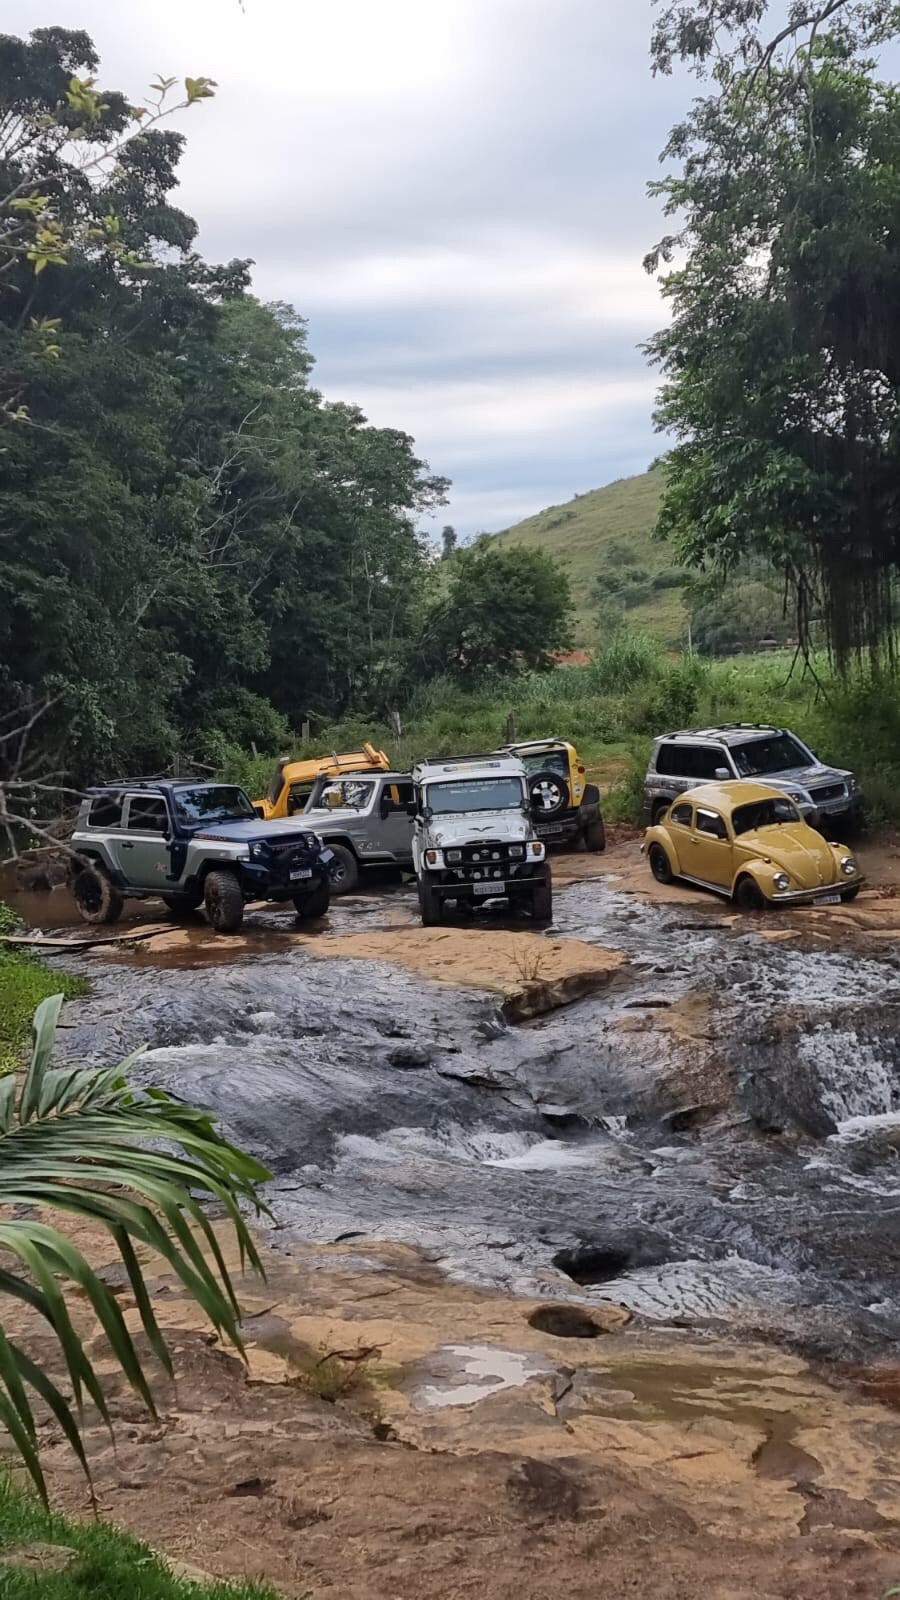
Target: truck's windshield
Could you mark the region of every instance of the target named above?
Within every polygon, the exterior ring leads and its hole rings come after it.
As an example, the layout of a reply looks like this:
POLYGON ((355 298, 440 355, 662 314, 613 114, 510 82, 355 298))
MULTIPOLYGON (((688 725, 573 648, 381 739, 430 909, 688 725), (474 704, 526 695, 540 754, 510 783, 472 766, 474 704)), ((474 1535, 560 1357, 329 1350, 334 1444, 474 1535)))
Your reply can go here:
POLYGON ((205 785, 194 789, 177 789, 174 796, 176 812, 181 820, 188 822, 239 820, 256 817, 253 806, 243 790, 235 786, 205 785))
POLYGON ((522 782, 514 777, 486 777, 427 784, 426 803, 435 814, 456 813, 474 811, 489 811, 520 808, 525 800, 522 782))
POLYGON ((809 755, 787 732, 750 740, 745 743, 731 746, 731 753, 737 770, 742 777, 754 777, 809 766, 809 755))

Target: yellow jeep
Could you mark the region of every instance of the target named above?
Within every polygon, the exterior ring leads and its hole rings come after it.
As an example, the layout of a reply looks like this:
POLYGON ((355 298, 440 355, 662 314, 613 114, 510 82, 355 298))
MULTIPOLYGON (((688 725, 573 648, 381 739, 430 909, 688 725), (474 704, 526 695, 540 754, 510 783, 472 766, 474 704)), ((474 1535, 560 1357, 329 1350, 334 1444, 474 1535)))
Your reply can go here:
POLYGON ((255 801, 254 806, 258 814, 266 820, 289 817, 303 810, 317 778, 321 775, 337 777, 345 773, 389 771, 390 763, 386 754, 365 743, 361 752, 308 759, 304 761, 293 761, 286 757, 278 762, 266 797, 255 801))
POLYGON ((585 768, 572 744, 562 739, 548 738, 511 744, 503 751, 521 759, 525 766, 533 819, 537 836, 553 843, 583 844, 590 853, 604 851, 606 842, 605 828, 600 805, 600 792, 596 785, 587 782, 585 768))

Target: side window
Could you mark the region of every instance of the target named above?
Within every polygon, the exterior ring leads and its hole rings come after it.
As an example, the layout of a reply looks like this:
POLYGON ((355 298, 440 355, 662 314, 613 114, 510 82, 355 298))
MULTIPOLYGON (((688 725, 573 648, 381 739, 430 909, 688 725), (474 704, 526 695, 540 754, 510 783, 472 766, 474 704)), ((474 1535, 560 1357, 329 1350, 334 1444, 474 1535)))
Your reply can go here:
POLYGON ((287 802, 288 815, 293 815, 303 810, 311 794, 313 785, 309 781, 291 785, 287 802))
POLYGON ((696 816, 696 826, 698 831, 722 840, 728 837, 726 825, 722 817, 709 810, 698 808, 696 816))
POLYGON ((661 747, 657 755, 657 772, 663 775, 687 778, 700 778, 714 775, 715 767, 718 763, 714 760, 709 764, 705 758, 715 754, 698 745, 680 745, 672 743, 661 747), (710 771, 706 772, 706 765, 710 765, 710 771))
POLYGON ((668 820, 672 823, 687 827, 691 826, 692 813, 693 807, 688 803, 681 803, 671 808, 668 820))
POLYGON ((132 795, 129 801, 127 826, 129 830, 165 834, 169 825, 168 810, 164 799, 160 796, 144 795, 132 795))
POLYGON ((123 803, 123 796, 110 794, 97 797, 92 801, 88 816, 88 826, 106 829, 119 827, 122 821, 123 803))
POLYGON ((724 751, 713 747, 697 746, 695 750, 696 765, 693 773, 697 778, 714 780, 718 769, 724 767, 729 769, 729 761, 724 751))

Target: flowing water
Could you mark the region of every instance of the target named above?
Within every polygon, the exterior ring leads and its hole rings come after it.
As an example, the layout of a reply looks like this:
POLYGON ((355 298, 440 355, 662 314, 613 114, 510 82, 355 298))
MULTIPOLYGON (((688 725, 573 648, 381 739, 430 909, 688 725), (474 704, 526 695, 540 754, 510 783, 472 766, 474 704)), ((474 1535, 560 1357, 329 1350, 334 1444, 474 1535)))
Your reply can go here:
MULTIPOLYGON (((379 962, 322 958, 276 932, 285 920, 266 913, 249 919, 251 953, 202 965, 190 959, 161 964, 148 946, 125 962, 84 958, 93 996, 68 1007, 61 1047, 73 1057, 107 1062, 144 1041, 149 1047, 135 1074, 214 1110, 229 1135, 262 1158, 274 1173, 267 1197, 278 1223, 273 1242, 349 1240, 364 1259, 367 1241, 389 1238, 413 1242, 445 1273, 531 1295, 623 1303, 645 1316, 679 1324, 723 1323, 790 1341, 807 1351, 858 1358, 884 1350, 900 1336, 900 970, 895 960, 765 942, 746 921, 732 929, 690 908, 645 906, 594 880, 557 891, 555 932, 624 951, 629 961, 608 990, 526 1027, 507 1026, 490 995, 432 983, 379 962)), ((333 913, 349 926, 356 912, 343 905, 333 913)))

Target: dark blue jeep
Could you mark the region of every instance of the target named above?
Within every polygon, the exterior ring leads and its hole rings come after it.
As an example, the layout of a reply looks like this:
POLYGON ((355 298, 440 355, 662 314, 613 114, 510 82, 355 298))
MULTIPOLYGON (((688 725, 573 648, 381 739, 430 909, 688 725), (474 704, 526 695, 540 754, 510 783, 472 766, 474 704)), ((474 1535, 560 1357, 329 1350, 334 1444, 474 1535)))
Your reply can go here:
POLYGON ((121 913, 124 897, 160 897, 176 916, 192 914, 203 902, 209 922, 217 932, 234 932, 241 926, 245 901, 292 901, 300 917, 320 917, 329 909, 331 853, 315 833, 291 820, 262 822, 244 791, 233 785, 193 780, 171 781, 143 779, 90 789, 81 805, 72 844, 78 863, 71 887, 82 918, 89 922, 114 922, 121 913))

